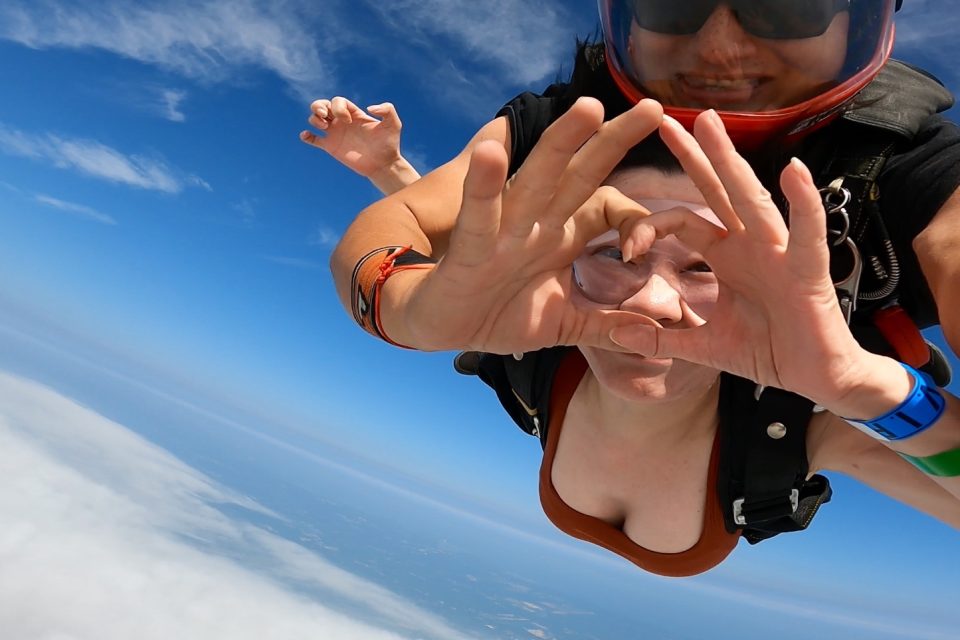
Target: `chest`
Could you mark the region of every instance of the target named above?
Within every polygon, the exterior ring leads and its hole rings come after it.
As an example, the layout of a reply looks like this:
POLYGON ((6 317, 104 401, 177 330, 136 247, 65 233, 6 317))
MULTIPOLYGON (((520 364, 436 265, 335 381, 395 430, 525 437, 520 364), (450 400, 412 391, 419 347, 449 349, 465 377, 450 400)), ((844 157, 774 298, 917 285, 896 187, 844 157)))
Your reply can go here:
POLYGON ((713 436, 707 434, 668 448, 644 446, 641 440, 628 434, 611 432, 571 414, 565 421, 558 438, 551 474, 553 485, 559 497, 571 508, 620 529, 635 543, 651 551, 670 553, 685 551, 697 543, 703 533, 705 506, 712 493, 709 484, 713 436))

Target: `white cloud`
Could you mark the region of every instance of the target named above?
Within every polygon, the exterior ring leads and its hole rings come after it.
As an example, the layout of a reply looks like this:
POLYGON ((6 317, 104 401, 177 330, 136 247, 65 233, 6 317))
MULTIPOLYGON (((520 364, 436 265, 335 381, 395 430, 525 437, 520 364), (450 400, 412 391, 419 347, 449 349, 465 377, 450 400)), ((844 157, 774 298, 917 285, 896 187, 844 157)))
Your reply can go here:
POLYGON ((307 241, 310 245, 326 247, 333 247, 339 242, 340 236, 337 232, 327 227, 320 225, 307 241))
POLYGON ((127 155, 98 141, 79 138, 64 138, 52 133, 33 134, 6 127, 0 123, 0 151, 49 163, 59 168, 74 170, 89 176, 134 187, 171 193, 179 193, 187 184, 210 189, 209 185, 197 176, 184 176, 169 167, 161 160, 138 155, 127 155))
MULTIPOLYGON (((0 10, 0 37, 34 48, 92 48, 104 50, 177 73, 200 82, 220 82, 228 79, 242 66, 251 66, 271 71, 287 81, 303 99, 325 85, 329 75, 315 35, 304 22, 301 3, 289 1, 243 0, 194 2, 180 0, 164 3, 138 3, 125 0, 85 3, 43 0, 38 2, 5 2, 0 10)), ((331 29, 322 39, 326 53, 336 47, 340 39, 331 29)))
POLYGON ((950 54, 960 28, 960 13, 956 9, 955 0, 909 0, 896 18, 896 56, 918 63, 936 74, 954 91, 960 90, 960 73, 950 54))
POLYGON ((330 638, 392 640, 401 635, 349 617, 283 585, 282 578, 319 588, 419 637, 452 638, 463 637, 441 619, 376 584, 343 571, 307 549, 251 525, 230 519, 211 505, 231 505, 274 517, 279 517, 254 502, 223 487, 128 430, 38 384, 0 373, 0 504, 0 627, 8 638, 193 639, 219 638, 246 639, 330 638), (202 547, 238 548, 272 573, 258 574, 220 553, 204 553, 202 547))
POLYGON ((162 89, 160 92, 161 101, 160 110, 161 115, 167 119, 174 122, 184 122, 186 118, 185 114, 181 111, 180 106, 186 97, 186 92, 181 90, 167 89, 162 89))
POLYGON ((559 3, 525 0, 491 0, 484 2, 465 0, 393 0, 389 2, 368 2, 400 33, 416 33, 433 43, 438 36, 447 41, 438 46, 450 59, 452 53, 467 60, 476 58, 499 65, 516 84, 530 84, 541 80, 556 71, 572 46, 574 34, 570 26, 571 20, 559 3))
POLYGON ((85 205, 64 201, 53 197, 42 194, 38 194, 33 197, 36 201, 53 208, 98 222, 105 224, 112 225, 116 225, 116 220, 110 216, 85 205))
MULTIPOLYGON (((387 3, 367 0, 365 9, 348 0, 220 0, 135 3, 131 0, 106 0, 94 3, 73 3, 62 0, 8 0, 0 5, 0 38, 34 48, 100 49, 163 69, 201 83, 242 82, 249 69, 267 70, 282 78, 303 103, 334 91, 345 83, 340 73, 346 63, 351 73, 358 56, 376 60, 387 58, 402 72, 419 78, 421 71, 435 68, 450 60, 477 69, 463 78, 468 86, 447 87, 440 79, 429 84, 439 95, 463 108, 461 94, 467 90, 472 97, 488 94, 491 86, 502 89, 505 84, 519 86, 538 82, 554 73, 569 56, 573 38, 572 19, 561 5, 540 0, 495 0, 479 3, 462 0, 394 0, 387 3), (370 20, 358 20, 365 10, 380 16, 388 31, 372 31, 370 20), (495 68, 498 72, 480 71, 475 62, 495 68)), ((183 114, 175 107, 170 114, 183 114)))

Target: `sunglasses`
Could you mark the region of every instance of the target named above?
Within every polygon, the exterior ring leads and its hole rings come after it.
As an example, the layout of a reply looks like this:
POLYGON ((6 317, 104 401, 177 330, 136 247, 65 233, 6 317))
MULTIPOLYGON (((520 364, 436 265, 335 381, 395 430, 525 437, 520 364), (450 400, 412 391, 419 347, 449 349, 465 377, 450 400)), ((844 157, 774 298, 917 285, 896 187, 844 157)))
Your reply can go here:
POLYGON ((633 15, 638 25, 646 30, 669 35, 690 35, 698 32, 721 3, 729 7, 744 31, 758 38, 771 39, 799 39, 820 36, 826 31, 838 13, 849 10, 852 0, 727 0, 722 2, 718 0, 633 0, 633 15))

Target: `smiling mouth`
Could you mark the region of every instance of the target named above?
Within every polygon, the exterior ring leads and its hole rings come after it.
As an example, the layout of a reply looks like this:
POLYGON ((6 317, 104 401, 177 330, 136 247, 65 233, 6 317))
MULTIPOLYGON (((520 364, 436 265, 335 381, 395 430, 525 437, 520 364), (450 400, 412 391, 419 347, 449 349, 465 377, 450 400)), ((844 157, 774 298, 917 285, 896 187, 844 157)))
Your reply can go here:
POLYGON ((682 92, 687 98, 701 106, 710 107, 748 104, 754 98, 757 91, 768 79, 756 77, 726 78, 679 74, 675 77, 682 92))

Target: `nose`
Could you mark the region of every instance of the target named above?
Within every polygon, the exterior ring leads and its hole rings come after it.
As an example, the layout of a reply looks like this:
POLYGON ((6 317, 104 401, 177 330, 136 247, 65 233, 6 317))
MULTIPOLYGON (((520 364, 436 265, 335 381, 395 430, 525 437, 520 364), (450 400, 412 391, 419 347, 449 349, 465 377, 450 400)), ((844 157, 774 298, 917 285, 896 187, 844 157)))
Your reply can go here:
POLYGON ((754 53, 756 48, 754 40, 742 27, 733 9, 725 3, 721 3, 714 11, 695 35, 695 41, 698 55, 706 62, 721 67, 738 67, 740 60, 754 53))
POLYGON ((670 278, 657 273, 652 273, 639 291, 619 305, 621 310, 637 312, 656 320, 665 326, 679 322, 683 316, 683 306, 681 302, 681 296, 677 286, 670 278))

